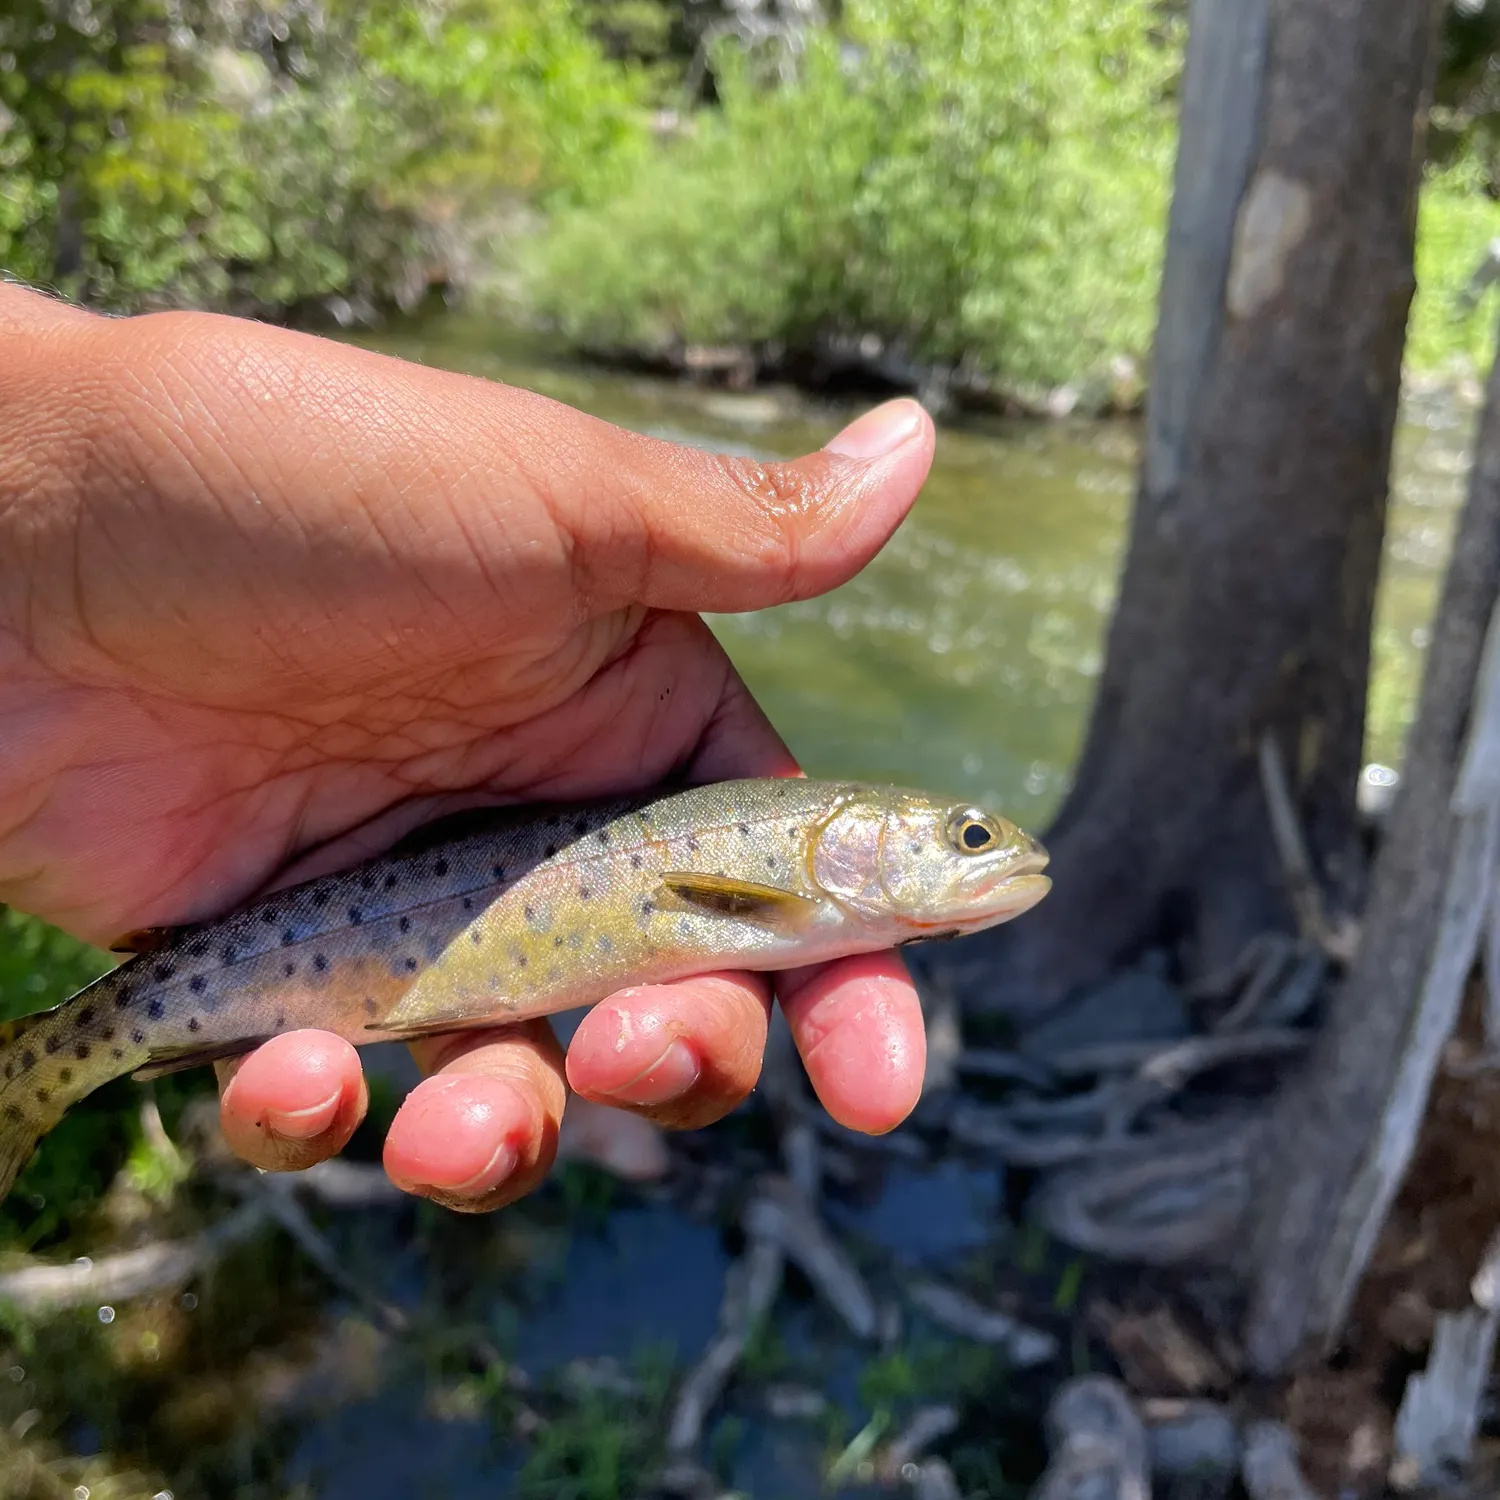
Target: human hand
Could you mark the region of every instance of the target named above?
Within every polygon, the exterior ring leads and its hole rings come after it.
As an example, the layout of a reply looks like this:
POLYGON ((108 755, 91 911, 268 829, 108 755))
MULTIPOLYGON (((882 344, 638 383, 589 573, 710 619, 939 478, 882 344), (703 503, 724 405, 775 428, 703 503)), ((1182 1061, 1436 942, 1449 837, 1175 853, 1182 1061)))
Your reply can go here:
MULTIPOLYGON (((754 609, 827 591, 857 573, 902 521, 932 462, 933 428, 915 402, 896 402, 865 416, 810 458, 765 465, 637 436, 530 393, 243 321, 192 313, 108 320, 0 285, 0 898, 101 944, 131 929, 215 916, 262 891, 352 864, 437 816, 475 803, 576 797, 640 787, 681 769, 693 780, 796 773, 796 766, 697 613, 754 609)), ((533 1189, 549 1169, 567 1091, 677 1127, 702 1127, 736 1107, 758 1077, 772 996, 767 975, 724 973, 619 993, 583 1018, 565 1058, 545 1020, 415 1043, 423 1074, 388 1131, 384 1163, 397 1184, 460 1209, 492 1209, 533 1189)), ((916 1102, 926 1057, 917 995, 894 952, 776 976, 776 990, 816 1093, 836 1120, 865 1131, 893 1128, 916 1102)), ((368 1102, 357 1051, 328 1032, 281 1035, 220 1072, 222 1128, 238 1154, 263 1168, 299 1169, 343 1149, 368 1102)))

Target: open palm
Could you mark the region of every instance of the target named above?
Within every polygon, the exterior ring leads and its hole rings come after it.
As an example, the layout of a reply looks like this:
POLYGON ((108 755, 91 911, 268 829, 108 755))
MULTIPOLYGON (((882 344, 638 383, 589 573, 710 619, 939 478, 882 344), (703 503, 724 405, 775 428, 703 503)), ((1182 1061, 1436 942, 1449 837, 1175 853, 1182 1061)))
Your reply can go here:
MULTIPOLYGON (((866 416, 817 456, 766 466, 642 438, 528 393, 241 321, 185 314, 106 322, 8 286, 0 290, 0 897, 99 943, 130 929, 218 914, 254 893, 374 854, 434 816, 479 802, 588 795, 648 785, 675 771, 699 780, 797 770, 697 612, 753 609, 833 588, 865 564, 904 516, 931 462, 932 428, 911 402, 866 416)), ((526 1192, 546 1173, 568 1089, 675 1125, 702 1125, 728 1111, 755 1084, 771 1001, 765 977, 740 973, 624 992, 589 1013, 564 1059, 545 1022, 426 1041, 413 1049, 427 1077, 407 1099, 386 1140, 386 1167, 401 1185, 461 1208, 490 1208, 526 1192)), ((859 1129, 889 1129, 914 1103, 924 1065, 920 1008, 892 953, 778 977, 778 991, 817 1092, 834 1115, 859 1129)), ((357 1053, 331 1034, 301 1031, 221 1069, 224 1129, 237 1151, 263 1167, 300 1167, 343 1148, 366 1102, 357 1053)))

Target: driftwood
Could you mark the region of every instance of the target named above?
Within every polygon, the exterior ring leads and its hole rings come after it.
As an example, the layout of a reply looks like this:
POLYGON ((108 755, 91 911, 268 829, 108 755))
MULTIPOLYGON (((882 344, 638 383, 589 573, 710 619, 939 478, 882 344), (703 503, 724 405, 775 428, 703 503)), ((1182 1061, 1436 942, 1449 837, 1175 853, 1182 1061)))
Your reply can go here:
POLYGON ((1461 1311, 1438 1313, 1427 1369, 1409 1380, 1395 1425, 1395 1467, 1407 1488, 1440 1482, 1467 1463, 1480 1422, 1484 1397, 1491 1375, 1500 1323, 1500 1236, 1493 1237, 1470 1287, 1474 1305, 1461 1311))
POLYGON ((749 1235, 777 1245, 802 1272, 858 1339, 874 1339, 879 1327, 876 1303, 859 1271, 796 1186, 788 1180, 769 1177, 763 1180, 743 1211, 742 1224, 749 1235))
POLYGON ((1047 1363, 1058 1354, 1058 1342, 1051 1334, 1028 1325, 999 1310, 982 1305, 958 1290, 937 1282, 920 1281, 907 1288, 912 1303, 942 1327, 963 1337, 1001 1347, 1013 1368, 1024 1368, 1047 1363))
POLYGON ((1149 1449, 1145 1429, 1123 1385, 1103 1376, 1086 1376, 1066 1382, 1054 1397, 1047 1414, 1050 1460, 1046 1471, 1031 1492, 1031 1500, 1150 1500, 1149 1449))
POLYGON ((716 1335, 682 1382, 667 1426, 667 1449, 677 1459, 696 1450, 708 1415, 725 1390, 752 1337, 776 1299, 782 1284, 785 1258, 780 1248, 767 1239, 754 1240, 728 1274, 716 1335))
POLYGON ((245 1204, 209 1228, 188 1239, 155 1242, 136 1249, 93 1259, 83 1258, 64 1265, 33 1264, 0 1275, 0 1302, 33 1314, 98 1304, 111 1304, 177 1287, 203 1271, 226 1251, 257 1233, 271 1216, 269 1203, 257 1201, 245 1204))
POLYGON ((1245 1430, 1241 1477, 1249 1500, 1318 1500, 1318 1496, 1303 1476, 1297 1461, 1295 1440, 1290 1431, 1278 1422, 1260 1421, 1250 1423, 1245 1430))

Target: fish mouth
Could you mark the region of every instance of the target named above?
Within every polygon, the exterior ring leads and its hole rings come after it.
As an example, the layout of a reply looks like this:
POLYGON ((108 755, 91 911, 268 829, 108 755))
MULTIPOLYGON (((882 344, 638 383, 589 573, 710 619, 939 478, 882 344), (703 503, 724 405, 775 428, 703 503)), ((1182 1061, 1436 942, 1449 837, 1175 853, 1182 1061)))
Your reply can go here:
POLYGON ((1025 845, 1019 858, 1015 859, 983 894, 988 920, 1013 917, 1037 904, 1051 890, 1052 880, 1044 873, 1050 862, 1050 856, 1043 846, 1033 838, 1025 835, 1025 845))
POLYGON ((1040 865, 1036 870, 1011 874, 998 883, 992 893, 991 911, 998 916, 1013 917, 1035 906, 1052 888, 1052 879, 1040 872, 1040 865))

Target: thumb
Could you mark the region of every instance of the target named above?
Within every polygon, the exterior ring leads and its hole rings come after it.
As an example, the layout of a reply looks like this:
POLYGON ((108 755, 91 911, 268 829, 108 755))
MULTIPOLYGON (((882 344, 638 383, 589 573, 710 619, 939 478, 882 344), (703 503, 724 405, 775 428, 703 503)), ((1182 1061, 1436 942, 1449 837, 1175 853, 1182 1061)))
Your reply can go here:
POLYGON ((880 550, 908 513, 931 467, 935 441, 932 422, 917 401, 897 399, 862 415, 813 455, 771 463, 644 437, 559 408, 558 422, 588 424, 590 437, 573 436, 578 452, 589 456, 564 475, 531 473, 532 483, 550 488, 551 514, 571 544, 576 579, 592 607, 608 609, 635 602, 670 610, 728 612, 749 610, 824 593, 852 577, 880 550))

